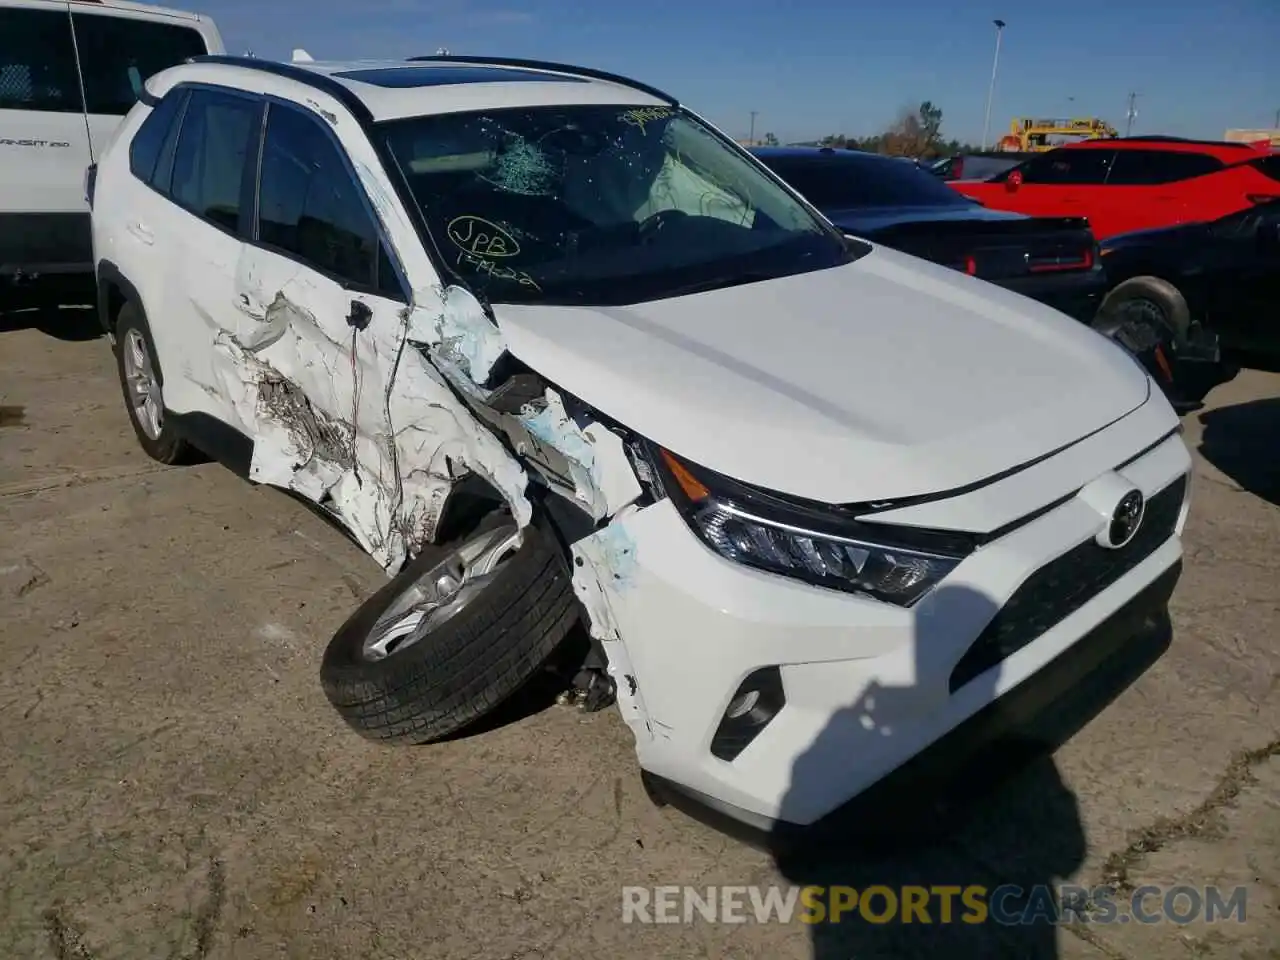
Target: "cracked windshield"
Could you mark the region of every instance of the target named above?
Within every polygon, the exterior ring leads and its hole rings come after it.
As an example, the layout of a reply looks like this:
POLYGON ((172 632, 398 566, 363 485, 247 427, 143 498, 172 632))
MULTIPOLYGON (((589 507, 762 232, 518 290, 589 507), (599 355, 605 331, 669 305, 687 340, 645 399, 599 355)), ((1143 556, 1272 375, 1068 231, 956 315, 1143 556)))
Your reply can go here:
POLYGON ((839 265, 853 255, 837 234, 697 119, 675 108, 623 106, 532 107, 424 117, 388 124, 387 138, 445 262, 470 286, 495 302, 623 303, 702 291, 839 265))

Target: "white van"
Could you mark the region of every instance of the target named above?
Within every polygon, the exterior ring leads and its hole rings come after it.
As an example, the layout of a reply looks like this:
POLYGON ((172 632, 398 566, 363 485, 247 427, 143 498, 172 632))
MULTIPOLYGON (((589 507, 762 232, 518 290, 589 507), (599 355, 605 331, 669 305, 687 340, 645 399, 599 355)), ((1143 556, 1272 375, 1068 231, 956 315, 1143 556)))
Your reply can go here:
POLYGON ((194 55, 224 52, 223 44, 215 24, 205 16, 119 0, 0 0, 0 310, 41 291, 48 280, 83 278, 91 295, 93 270, 89 214, 85 196, 85 175, 133 104, 144 79, 194 55))

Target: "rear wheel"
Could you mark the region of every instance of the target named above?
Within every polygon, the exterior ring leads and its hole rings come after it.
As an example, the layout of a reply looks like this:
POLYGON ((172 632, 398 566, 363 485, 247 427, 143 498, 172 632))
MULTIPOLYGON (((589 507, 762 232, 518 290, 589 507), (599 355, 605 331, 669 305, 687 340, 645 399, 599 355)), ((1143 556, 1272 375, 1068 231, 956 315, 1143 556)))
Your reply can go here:
POLYGON ((185 461, 195 453, 178 434, 166 417, 162 389, 162 377, 150 331, 140 309, 132 302, 126 302, 120 310, 116 325, 116 352, 119 375, 127 410, 139 443, 148 455, 161 463, 175 464, 185 461))
POLYGON ((501 508, 450 544, 428 549, 353 614, 330 641, 321 666, 321 683, 331 704, 351 727, 368 739, 417 743, 437 741, 459 732, 495 710, 539 672, 579 618, 568 569, 554 536, 537 522, 519 531, 509 512, 501 508))
POLYGON ((1179 350, 1186 340, 1191 324, 1190 309, 1179 290, 1167 281, 1154 277, 1137 277, 1121 283, 1106 296, 1094 321, 1094 328, 1116 340, 1137 356, 1167 392, 1173 389, 1175 381, 1175 364, 1179 350))

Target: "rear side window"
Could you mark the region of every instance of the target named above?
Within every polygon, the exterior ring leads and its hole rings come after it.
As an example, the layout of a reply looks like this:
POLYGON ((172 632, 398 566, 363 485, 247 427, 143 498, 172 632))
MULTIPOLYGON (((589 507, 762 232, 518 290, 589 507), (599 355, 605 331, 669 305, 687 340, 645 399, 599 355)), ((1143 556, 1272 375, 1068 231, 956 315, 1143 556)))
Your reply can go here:
POLYGON ((1223 162, 1210 155, 1176 151, 1146 150, 1126 150, 1118 151, 1107 180, 1107 185, 1156 185, 1174 182, 1211 173, 1223 167, 1223 162))
POLYGON ((83 108, 79 88, 71 29, 66 12, 53 10, 0 8, 0 110, 19 110, 57 112, 80 112, 83 108))
POLYGON ((247 159, 259 129, 262 105, 256 100, 194 89, 191 94, 182 124, 173 161, 171 196, 177 203, 206 220, 232 231, 237 231, 246 188, 252 184, 246 179, 247 159))
POLYGON ((1274 154, 1260 158, 1251 164, 1262 173, 1272 179, 1280 183, 1280 154, 1274 154))
POLYGON ((208 53, 204 39, 195 29, 173 24, 80 12, 74 14, 76 40, 84 82, 87 112, 91 114, 124 116, 136 101, 136 92, 150 76, 191 57, 208 53))
POLYGON ((164 97, 141 124, 130 144, 129 156, 131 172, 143 182, 153 183, 160 157, 167 141, 171 141, 170 133, 173 129, 186 95, 185 90, 174 90, 164 97))
POLYGON ((1099 149, 1080 149, 1052 151, 1027 161, 1019 167, 1024 184, 1072 185, 1102 185, 1106 179, 1114 151, 1099 149))
POLYGON ((356 286, 374 288, 378 280, 379 234, 360 192, 337 147, 316 122, 295 109, 272 106, 269 111, 261 165, 258 235, 259 242, 292 255, 324 273, 356 286))

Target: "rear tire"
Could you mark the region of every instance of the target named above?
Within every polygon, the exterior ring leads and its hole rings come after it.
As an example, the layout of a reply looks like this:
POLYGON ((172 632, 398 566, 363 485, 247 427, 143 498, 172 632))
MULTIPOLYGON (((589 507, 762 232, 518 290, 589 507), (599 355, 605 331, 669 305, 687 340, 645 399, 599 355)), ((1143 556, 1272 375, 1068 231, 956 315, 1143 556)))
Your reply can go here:
POLYGON ((140 308, 130 300, 120 308, 115 328, 117 367, 127 412, 140 446, 153 460, 170 465, 185 463, 198 455, 178 434, 164 408, 162 388, 163 376, 149 328, 140 308))
POLYGON ((1181 292, 1172 283, 1153 276, 1140 276, 1124 281, 1109 292, 1100 307, 1094 325, 1099 328, 1103 323, 1112 325, 1141 323, 1158 328, 1157 332, 1170 341, 1175 349, 1187 340, 1192 322, 1190 310, 1181 292))
POLYGON ((424 744, 450 737, 493 712, 539 672, 580 617, 566 564, 553 534, 536 521, 524 528, 522 544, 486 575, 472 598, 436 626, 398 648, 370 642, 387 633, 378 622, 425 575, 467 546, 515 525, 506 509, 496 511, 450 544, 429 548, 356 611, 333 637, 324 654, 319 677, 327 698, 347 724, 367 739, 424 744))

